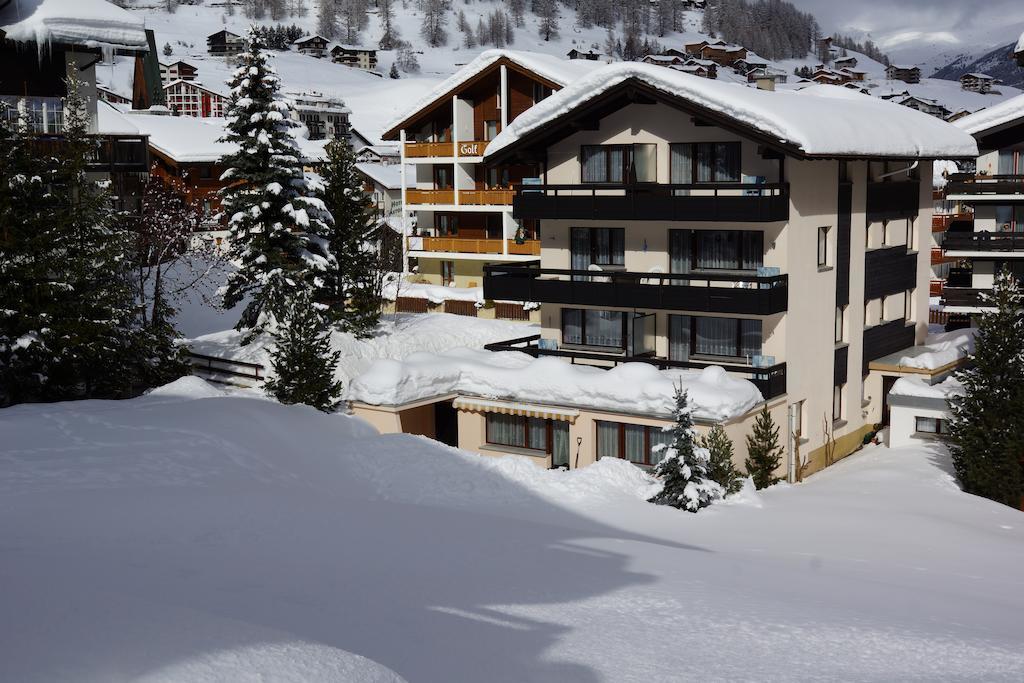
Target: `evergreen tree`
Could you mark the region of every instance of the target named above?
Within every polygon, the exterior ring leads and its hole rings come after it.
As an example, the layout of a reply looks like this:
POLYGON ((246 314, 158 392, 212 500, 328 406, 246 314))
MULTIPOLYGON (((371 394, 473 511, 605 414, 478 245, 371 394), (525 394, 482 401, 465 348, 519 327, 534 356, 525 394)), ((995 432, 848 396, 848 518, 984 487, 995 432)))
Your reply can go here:
POLYGON ((163 54, 166 56, 171 56, 173 53, 173 49, 170 43, 168 41, 163 47, 163 54))
POLYGON ((289 130, 302 124, 293 120, 291 104, 279 96, 279 79, 268 63, 261 37, 256 30, 250 30, 247 47, 241 56, 241 65, 230 80, 231 94, 227 110, 226 133, 222 140, 237 145, 237 150, 220 160, 228 168, 221 178, 231 182, 222 192, 222 203, 231 235, 231 257, 241 265, 228 279, 224 292, 224 305, 231 309, 249 294, 250 298, 235 329, 248 329, 246 344, 273 319, 280 319, 287 301, 299 292, 310 291, 314 300, 322 299, 323 274, 334 265, 324 239, 332 220, 322 201, 314 196, 304 172, 299 150, 289 130))
POLYGON ((723 496, 723 488, 709 477, 707 471, 709 459, 708 450, 695 446, 695 435, 687 394, 681 387, 676 387, 675 397, 674 424, 671 430, 672 442, 664 451, 664 457, 655 468, 654 475, 664 481, 663 489, 648 501, 653 503, 696 512, 723 496))
POLYGON ((399 69, 406 73, 419 73, 420 67, 415 53, 411 48, 406 46, 399 50, 396 60, 399 69))
POLYGON ((539 29, 539 35, 546 41, 557 40, 559 36, 558 18, 559 14, 556 0, 537 0, 535 13, 540 20, 539 29))
POLYGON ((378 45, 381 50, 389 50, 398 48, 402 41, 397 27, 394 23, 394 13, 393 0, 378 0, 378 19, 380 23, 382 33, 378 45))
POLYGON ((86 176, 88 161, 95 149, 95 140, 88 135, 88 115, 80 81, 73 63, 69 69, 63 137, 54 157, 41 156, 34 148, 23 121, 16 130, 1 130, 4 172, 0 180, 0 227, 0 399, 0 404, 28 401, 126 397, 138 391, 164 359, 152 336, 142 329, 136 311, 128 238, 116 221, 108 192, 86 176))
POLYGON ((420 31, 421 35, 430 47, 439 47, 447 44, 448 37, 445 28, 448 7, 445 0, 422 0, 421 4, 423 11, 423 21, 420 31))
POLYGON ((702 440, 701 444, 709 453, 709 461, 707 471, 708 478, 721 486, 727 495, 737 493, 742 487, 743 475, 736 469, 733 463, 734 449, 732 442, 721 425, 716 424, 702 440))
POLYGON ((956 473, 964 491, 1019 508, 1024 494, 1024 337, 1024 322, 1021 311, 1024 302, 1019 283, 1005 268, 996 278, 993 290, 984 302, 991 309, 982 314, 976 337, 971 366, 957 373, 956 378, 963 384, 965 393, 950 400, 951 413, 950 428, 952 459, 956 473))
POLYGON ((400 75, 396 63, 392 63, 389 72, 389 78, 394 79, 399 79, 400 75))
POLYGON ((757 489, 762 489, 781 481, 773 474, 780 465, 783 451, 779 444, 779 428, 775 424, 765 402, 755 421, 752 434, 746 436, 748 455, 745 464, 748 475, 752 477, 757 489))
POLYGON ((318 4, 317 21, 317 32, 322 36, 330 40, 336 38, 339 33, 335 0, 319 0, 318 4))
POLYGON ((340 359, 340 351, 331 351, 329 327, 317 307, 306 294, 298 294, 289 301, 283 319, 271 335, 276 343, 270 358, 276 376, 265 383, 265 390, 284 404, 305 404, 329 413, 337 407, 342 388, 341 383, 335 380, 334 372, 340 359))
POLYGON ((321 172, 324 184, 324 202, 334 218, 333 228, 329 235, 329 248, 335 259, 336 266, 326 279, 328 295, 327 300, 331 303, 330 317, 340 323, 344 329, 360 337, 368 336, 377 325, 381 308, 380 287, 376 279, 381 276, 376 266, 376 256, 367 241, 374 224, 372 208, 357 170, 354 152, 344 141, 332 141, 327 147, 327 159, 321 172))

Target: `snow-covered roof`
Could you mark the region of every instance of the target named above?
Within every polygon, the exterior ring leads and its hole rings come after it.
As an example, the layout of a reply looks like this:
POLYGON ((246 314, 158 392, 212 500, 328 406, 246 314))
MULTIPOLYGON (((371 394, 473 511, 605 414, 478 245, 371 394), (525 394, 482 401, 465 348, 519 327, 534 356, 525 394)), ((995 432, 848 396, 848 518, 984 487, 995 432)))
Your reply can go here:
POLYGON ((396 157, 400 155, 400 152, 397 146, 391 145, 367 145, 359 149, 359 153, 369 150, 371 152, 383 157, 396 157))
MULTIPOLYGON (((401 178, 402 168, 401 164, 385 164, 369 162, 361 162, 356 164, 356 168, 362 173, 378 184, 389 190, 396 190, 401 188, 401 178)), ((408 178, 415 178, 415 166, 408 164, 406 166, 406 173, 408 178)))
POLYGON ((630 82, 637 82, 668 95, 732 120, 810 156, 847 156, 893 158, 951 158, 974 157, 978 152, 975 141, 959 129, 936 118, 846 89, 827 86, 811 86, 799 91, 769 91, 693 77, 677 71, 641 63, 626 62, 608 65, 580 78, 520 115, 487 146, 484 156, 491 156, 538 129, 620 85, 630 82))
POLYGON ((6 38, 18 42, 35 42, 41 46, 55 43, 104 47, 128 48, 145 51, 148 46, 144 28, 144 22, 140 15, 125 10, 105 0, 11 0, 8 5, 0 5, 0 32, 6 34, 6 38))
POLYGON ((1002 102, 959 119, 951 124, 973 135, 979 135, 997 127, 1020 120, 1024 120, 1024 94, 1002 102))
POLYGON ((1015 53, 1019 53, 1024 52, 1024 33, 1022 33, 1015 47, 1015 53))
MULTIPOLYGON (((140 133, 149 135, 149 143, 152 148, 180 163, 215 163, 222 157, 236 151, 237 145, 218 141, 225 133, 223 118, 155 115, 142 113, 131 113, 130 120, 140 133)), ((321 161, 324 157, 324 141, 313 141, 300 137, 295 137, 303 158, 312 161, 321 161)))
POLYGON ((136 117, 126 115, 116 106, 106 101, 100 100, 97 104, 97 133, 104 135, 139 135, 141 131, 133 122, 136 117))
POLYGON ((961 80, 969 77, 982 80, 994 80, 994 77, 986 74, 978 73, 970 73, 962 75, 961 80))
POLYGON ((349 383, 345 399, 373 405, 397 405, 454 394, 490 399, 524 401, 552 406, 585 408, 668 417, 673 413, 675 386, 680 384, 688 393, 695 418, 718 421, 728 420, 747 413, 763 400, 759 391, 751 382, 728 375, 722 368, 715 366, 700 370, 659 370, 652 365, 641 363, 627 363, 607 370, 591 366, 571 364, 559 358, 534 358, 521 352, 499 352, 463 348, 441 353, 416 353, 402 360, 379 360, 349 383))
POLYGON ((307 42, 314 40, 320 40, 328 43, 328 39, 316 34, 311 35, 305 35, 292 41, 292 44, 298 45, 307 42))
POLYGON ((933 385, 918 377, 901 377, 894 384, 889 394, 890 397, 898 396, 907 397, 946 400, 953 396, 962 395, 965 391, 963 385, 952 376, 939 383, 933 385))
POLYGON ((928 335, 924 344, 913 346, 878 359, 873 364, 920 370, 935 371, 962 360, 974 352, 974 340, 977 330, 972 327, 958 330, 928 335))
POLYGON ((442 82, 421 99, 407 108, 403 114, 387 124, 384 131, 391 132, 412 116, 443 98, 499 61, 505 59, 547 80, 564 87, 581 77, 603 67, 602 62, 589 60, 568 60, 553 55, 524 51, 501 49, 492 49, 483 52, 457 72, 442 82))
POLYGON ((182 84, 212 93, 225 98, 228 98, 228 93, 222 90, 218 90, 205 86, 202 81, 197 80, 175 79, 162 87, 166 90, 181 83, 182 84))

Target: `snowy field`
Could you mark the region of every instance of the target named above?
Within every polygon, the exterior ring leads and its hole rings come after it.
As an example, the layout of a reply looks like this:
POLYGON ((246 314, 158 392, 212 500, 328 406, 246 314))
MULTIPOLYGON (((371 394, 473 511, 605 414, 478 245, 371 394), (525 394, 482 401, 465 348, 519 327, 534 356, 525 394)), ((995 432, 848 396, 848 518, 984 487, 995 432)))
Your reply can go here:
POLYGON ((250 680, 413 681, 930 680, 1023 680, 1024 638, 1019 627, 1024 601, 1024 514, 958 491, 942 449, 867 450, 794 487, 782 486, 692 515, 643 502, 656 488, 640 471, 621 461, 605 461, 579 472, 542 471, 520 458, 484 459, 408 435, 379 436, 358 420, 280 405, 245 391, 229 395, 190 377, 132 401, 23 405, 0 411, 0 583, 0 681, 246 681, 250 680))

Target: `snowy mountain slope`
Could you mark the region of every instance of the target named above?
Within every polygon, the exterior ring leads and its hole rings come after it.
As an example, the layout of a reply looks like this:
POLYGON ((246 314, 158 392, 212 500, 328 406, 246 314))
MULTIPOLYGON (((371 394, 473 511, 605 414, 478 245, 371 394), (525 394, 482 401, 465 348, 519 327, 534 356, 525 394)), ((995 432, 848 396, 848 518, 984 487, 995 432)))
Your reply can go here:
POLYGON ((1014 44, 1010 43, 996 48, 981 55, 965 55, 953 60, 944 66, 936 70, 932 77, 938 79, 946 79, 955 80, 967 73, 984 73, 1002 80, 1004 84, 1009 86, 1024 87, 1024 69, 1017 64, 1013 56, 1014 44))
POLYGON ((941 680, 1017 681, 1024 677, 1024 640, 1018 628, 1024 597, 1019 569, 1024 558, 1024 517, 1020 512, 959 492, 942 449, 867 449, 796 487, 781 486, 692 515, 643 502, 658 486, 625 461, 606 460, 578 472, 545 471, 519 457, 481 458, 407 435, 377 436, 361 421, 220 390, 189 377, 136 400, 19 406, 0 411, 0 579, 4 586, 4 609, 0 611, 0 679, 16 681, 216 681, 233 680, 456 681, 941 680))
MULTIPOLYGON (((480 0, 470 3, 454 5, 447 22, 448 44, 437 48, 426 47, 419 31, 423 15, 416 2, 395 3, 395 23, 401 37, 411 43, 422 70, 416 75, 403 74, 400 80, 384 78, 398 54, 393 50, 378 52, 380 74, 374 75, 289 51, 275 53, 274 63, 287 90, 313 90, 342 97, 352 111, 353 126, 363 135, 376 139, 386 125, 411 103, 420 99, 437 84, 491 46, 463 47, 463 35, 455 28, 455 12, 464 11, 469 25, 475 27, 480 19, 506 6, 497 0, 480 0)), ((128 8, 144 16, 147 27, 155 31, 158 48, 170 43, 173 55, 159 57, 164 61, 183 59, 199 67, 200 80, 210 88, 221 89, 231 70, 224 60, 206 54, 205 36, 224 28, 243 34, 251 22, 239 11, 229 17, 220 3, 181 5, 169 15, 163 6, 128 4, 128 8)), ((599 27, 584 29, 576 26, 575 10, 560 4, 559 37, 547 42, 539 38, 539 18, 527 11, 524 27, 514 29, 513 49, 536 51, 562 57, 572 48, 604 50, 607 30, 599 27)), ((891 85, 919 96, 938 100, 952 110, 967 109, 974 111, 1020 93, 1017 89, 1003 86, 1001 95, 982 96, 927 79, 917 86, 884 81, 884 65, 851 51, 859 60, 858 68, 869 72, 868 86, 881 92, 891 85)), ((123 57, 97 67, 99 80, 119 93, 131 93, 132 61, 123 57)), ((704 12, 693 10, 683 13, 683 30, 660 38, 649 36, 665 47, 676 47, 708 37, 700 32, 704 12)), ((374 47, 381 33, 379 18, 374 10, 370 12, 369 26, 361 35, 362 43, 374 47)), ((788 73, 801 66, 813 67, 819 62, 811 52, 805 58, 780 61, 772 65, 788 73)), ((301 16, 284 18, 281 23, 295 23, 311 33, 316 29, 315 10, 301 16)), ((743 82, 729 69, 719 69, 719 80, 743 82)), ((268 18, 256 23, 271 25, 275 23, 268 18)), ((621 37, 621 25, 615 32, 621 37)))

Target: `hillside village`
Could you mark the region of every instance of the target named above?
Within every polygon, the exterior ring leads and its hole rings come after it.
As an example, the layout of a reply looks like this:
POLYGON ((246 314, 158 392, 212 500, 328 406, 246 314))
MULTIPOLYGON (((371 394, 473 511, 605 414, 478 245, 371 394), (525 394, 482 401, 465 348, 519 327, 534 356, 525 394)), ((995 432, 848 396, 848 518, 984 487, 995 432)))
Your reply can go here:
MULTIPOLYGON (((1014 624, 1024 604, 1015 568, 1024 556, 1024 382, 1024 93, 983 72, 940 80, 913 63, 892 63, 875 44, 822 33, 814 17, 785 2, 725 8, 714 0, 581 5, 474 2, 171 2, 150 6, 131 0, 14 0, 0 5, 0 506, 13 608, 0 617, 0 680, 233 680, 251 673, 274 680, 471 680, 942 679, 1020 680, 1024 655, 1014 624), (760 38, 738 11, 780 13, 760 38)), ((1024 34, 1010 55, 1024 69, 1024 34)))

